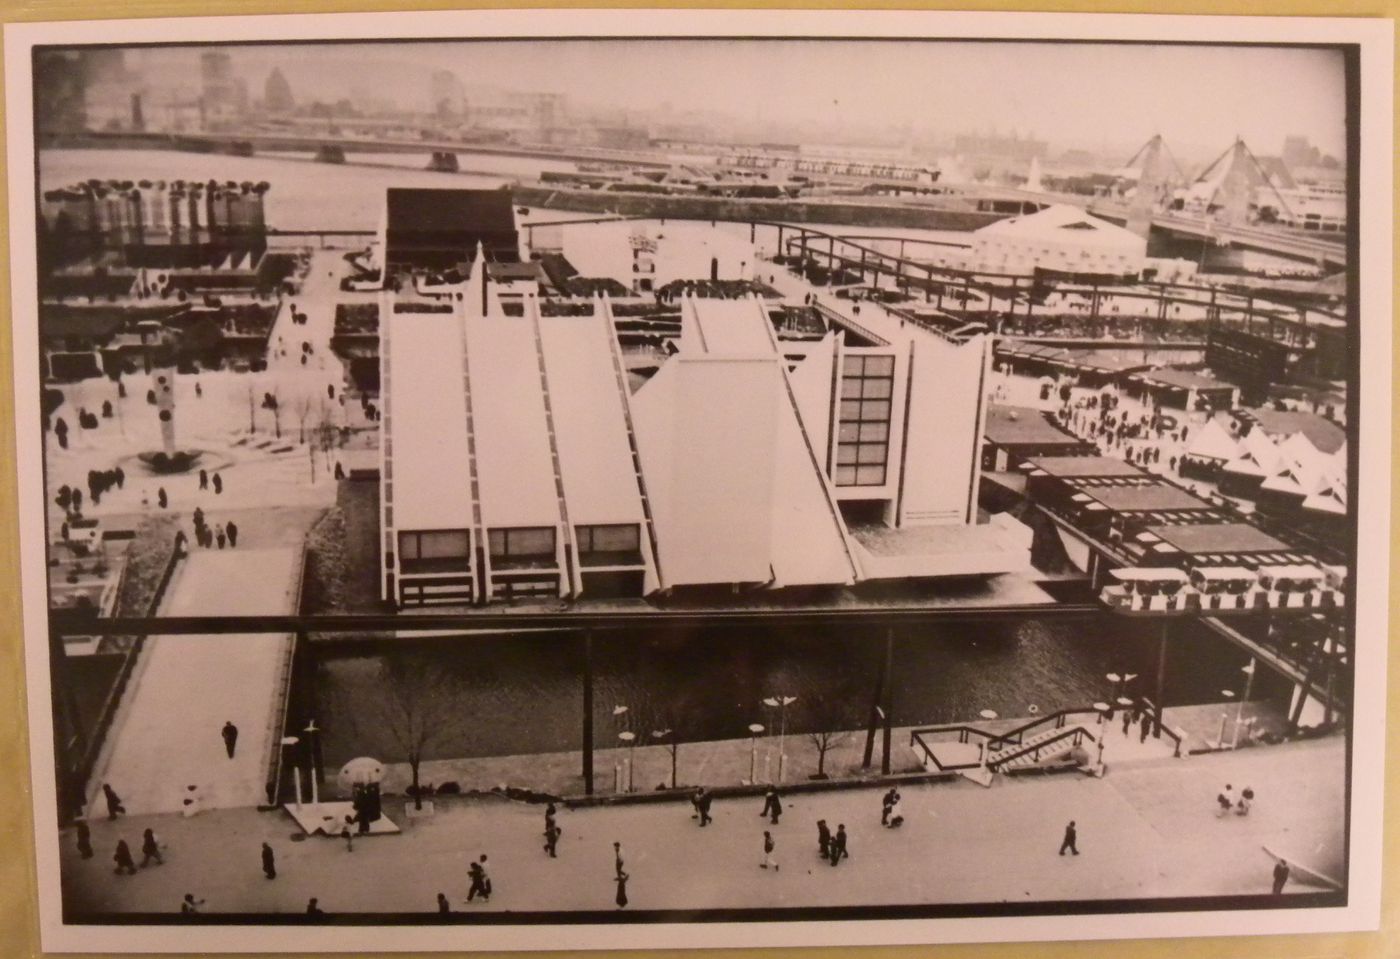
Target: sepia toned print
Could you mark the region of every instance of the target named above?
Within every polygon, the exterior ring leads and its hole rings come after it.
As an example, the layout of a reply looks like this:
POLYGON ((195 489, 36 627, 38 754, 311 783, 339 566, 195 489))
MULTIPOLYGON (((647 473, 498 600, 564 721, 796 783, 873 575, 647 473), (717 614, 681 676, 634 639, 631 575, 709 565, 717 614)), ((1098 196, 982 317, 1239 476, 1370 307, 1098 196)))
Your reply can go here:
POLYGON ((1367 447, 1387 430, 1362 356, 1375 346, 1361 270, 1361 44, 840 37, 494 39, 449 33, 399 39, 42 43, 31 48, 33 203, 26 397, 44 528, 25 565, 43 583, 48 636, 35 635, 53 744, 38 829, 59 882, 47 904, 65 931, 138 930, 169 949, 194 927, 242 926, 229 948, 279 948, 278 929, 312 926, 318 948, 361 948, 343 927, 409 927, 400 948, 471 945, 545 944, 684 945, 783 942, 787 922, 907 921, 892 941, 953 939, 936 920, 1044 921, 1055 937, 1131 931, 1135 914, 1196 913, 1201 931, 1332 928, 1374 892, 1357 881, 1358 707, 1376 700, 1364 653, 1357 583, 1387 568, 1357 545, 1367 447), (1065 913, 1088 915, 1101 933, 1056 924, 1065 913))

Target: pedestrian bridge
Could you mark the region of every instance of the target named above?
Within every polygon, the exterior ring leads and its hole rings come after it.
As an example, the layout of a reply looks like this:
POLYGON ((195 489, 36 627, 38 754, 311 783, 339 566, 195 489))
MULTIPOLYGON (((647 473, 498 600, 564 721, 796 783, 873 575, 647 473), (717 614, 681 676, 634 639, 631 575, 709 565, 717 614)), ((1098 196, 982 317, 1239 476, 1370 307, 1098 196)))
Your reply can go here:
MULTIPOLYGON (((282 685, 292 640, 287 633, 152 636, 147 639, 88 784, 89 816, 103 814, 101 784, 110 783, 130 815, 181 812, 194 785, 202 809, 256 806, 267 801, 266 789, 274 739, 280 742, 282 685), (220 731, 227 720, 239 728, 235 756, 228 758, 220 731)), ((166 616, 278 615, 293 612, 302 558, 297 548, 240 549, 194 551, 178 569, 159 614, 166 616)))

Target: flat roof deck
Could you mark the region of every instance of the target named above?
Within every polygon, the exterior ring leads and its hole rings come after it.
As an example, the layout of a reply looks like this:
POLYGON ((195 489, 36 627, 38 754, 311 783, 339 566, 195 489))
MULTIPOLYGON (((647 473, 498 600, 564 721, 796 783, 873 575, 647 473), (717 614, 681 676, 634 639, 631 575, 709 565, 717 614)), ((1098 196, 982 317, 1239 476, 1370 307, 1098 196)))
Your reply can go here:
POLYGON ((1169 511, 1197 510, 1208 511, 1214 508, 1208 503, 1183 490, 1165 483, 1148 485, 1091 487, 1081 488, 1078 492, 1116 512, 1169 511))
POLYGON ((1059 478, 1145 477, 1150 475, 1120 459, 1104 456, 1060 456, 1056 457, 1037 457, 1027 460, 1031 465, 1049 475, 1059 478))
MULTIPOLYGON (((767 314, 760 302, 748 299, 729 300, 691 297, 684 300, 683 315, 697 335, 693 344, 706 353, 721 355, 767 355, 776 352, 767 314)), ((692 346, 689 340, 685 347, 692 346)))
POLYGON ((1040 445, 1088 446, 1085 442, 1049 421, 1042 411, 1031 408, 990 404, 988 408, 984 431, 985 439, 999 446, 1040 445))
POLYGON ((1246 523, 1216 523, 1208 524, 1159 525, 1147 527, 1146 531, 1156 536, 1165 543, 1189 554, 1244 553, 1261 553, 1266 552, 1291 553, 1298 552, 1281 541, 1246 523))

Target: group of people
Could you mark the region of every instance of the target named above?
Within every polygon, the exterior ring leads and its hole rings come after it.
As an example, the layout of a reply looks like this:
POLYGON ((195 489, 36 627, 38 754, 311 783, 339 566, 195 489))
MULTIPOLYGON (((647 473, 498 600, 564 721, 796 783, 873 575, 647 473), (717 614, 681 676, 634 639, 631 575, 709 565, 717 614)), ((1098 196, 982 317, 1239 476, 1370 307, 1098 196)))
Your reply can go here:
POLYGON ((237 524, 231 519, 225 524, 215 524, 212 528, 208 525, 202 508, 196 507, 193 516, 195 539, 198 545, 204 548, 214 548, 223 549, 226 545, 232 548, 237 546, 239 531, 237 524))
POLYGON ((1222 818, 1229 815, 1232 811, 1238 816, 1248 816, 1255 797, 1252 787, 1246 786, 1236 799, 1231 784, 1227 783, 1222 792, 1218 794, 1216 799, 1217 813, 1217 818, 1222 818))

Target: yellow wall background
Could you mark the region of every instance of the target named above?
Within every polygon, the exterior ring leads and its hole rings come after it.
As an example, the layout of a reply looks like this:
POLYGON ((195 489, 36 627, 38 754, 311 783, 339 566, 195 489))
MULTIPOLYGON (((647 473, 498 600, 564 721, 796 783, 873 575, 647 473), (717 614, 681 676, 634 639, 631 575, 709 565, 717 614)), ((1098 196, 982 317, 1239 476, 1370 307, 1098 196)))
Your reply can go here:
MULTIPOLYGON (((866 0, 747 2, 743 0, 655 3, 567 0, 456 4, 439 0, 75 0, 0 0, 0 22, 188 16, 510 8, 849 9, 1008 11, 1299 16, 1400 17, 1400 0, 1120 0, 1114 3, 1077 0, 1001 3, 991 0, 951 2, 873 2, 866 0)), ((710 959, 764 959, 791 956, 806 959, 992 959, 1400 959, 1400 903, 1393 881, 1400 873, 1400 707, 1393 696, 1387 712, 1385 862, 1381 931, 1376 933, 1087 942, 850 948, 628 951, 628 959, 710 959)), ((8 227, 0 232, 0 398, 0 959, 39 956, 28 752, 20 624, 16 485, 10 466, 15 457, 8 227)), ((1400 689, 1400 656, 1391 651, 1388 671, 1389 689, 1400 689)), ((1400 563, 1392 563, 1390 614, 1392 623, 1400 623, 1395 595, 1400 563)), ((604 952, 554 953, 472 953, 476 956, 580 955, 604 957, 604 952)), ((1396 524, 1400 510, 1393 507, 1392 554, 1400 555, 1396 524)), ((1400 411, 1392 395, 1392 429, 1400 428, 1400 411)), ((0 216, 7 216, 7 198, 0 189, 0 216)), ((1394 301, 1400 304, 1400 289, 1392 279, 1394 301)), ((0 169, 4 169, 5 146, 0 146, 0 169)), ((1395 450, 1400 452, 1400 432, 1395 433, 1395 450)))

